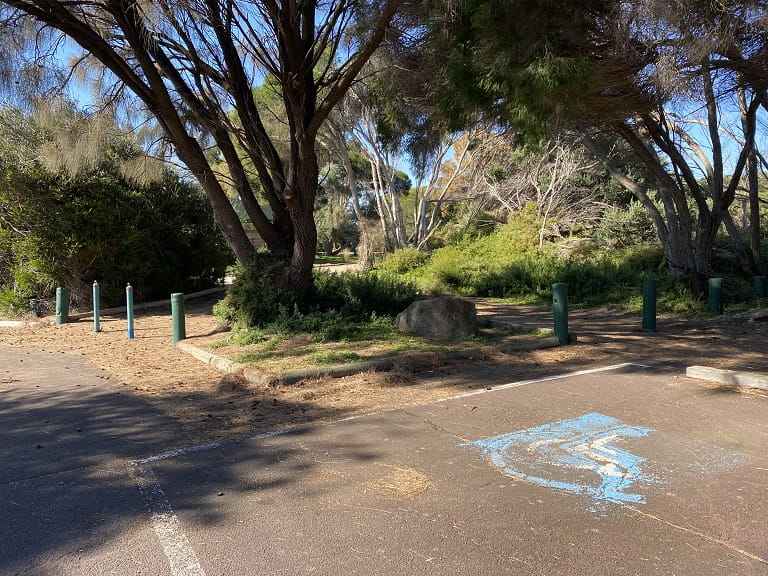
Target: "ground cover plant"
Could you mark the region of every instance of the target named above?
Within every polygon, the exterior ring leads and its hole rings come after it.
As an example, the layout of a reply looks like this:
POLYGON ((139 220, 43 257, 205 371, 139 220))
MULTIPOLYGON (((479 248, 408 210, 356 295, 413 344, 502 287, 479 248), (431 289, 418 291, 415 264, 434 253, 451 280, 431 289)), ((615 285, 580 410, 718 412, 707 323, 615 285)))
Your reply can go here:
MULTIPOLYGON (((595 239, 575 237, 540 243, 538 237, 539 226, 534 209, 530 207, 510 217, 507 223, 499 224, 491 233, 468 235, 456 242, 426 253, 410 249, 396 252, 387 258, 379 268, 386 273, 396 273, 416 284, 422 293, 448 293, 469 297, 502 299, 510 303, 549 306, 552 299, 552 284, 568 283, 569 304, 578 307, 610 306, 630 312, 642 310, 642 286, 645 278, 655 278, 657 282, 657 308, 658 312, 690 315, 705 313, 707 308, 707 292, 697 292, 676 280, 669 271, 662 246, 655 242, 631 242, 632 238, 610 243, 598 235, 595 239)), ((719 239, 721 249, 711 263, 712 277, 723 277, 726 286, 725 301, 726 310, 737 311, 756 305, 752 276, 746 274, 728 249, 729 241, 724 237, 719 239)))
POLYGON ((435 353, 458 348, 468 349, 494 343, 517 334, 515 330, 485 327, 477 335, 464 342, 442 342, 398 332, 394 318, 420 295, 415 284, 392 273, 379 271, 357 271, 338 274, 320 270, 315 270, 313 290, 307 300, 297 301, 291 292, 280 292, 270 288, 280 267, 265 254, 254 259, 255 264, 237 271, 237 280, 224 300, 215 305, 214 313, 233 328, 231 333, 213 343, 211 347, 234 357, 238 362, 254 364, 266 370, 278 371, 322 365, 341 364, 396 356, 406 352, 435 353))
MULTIPOLYGON (((233 333, 215 343, 238 361, 275 371, 331 364, 340 364, 417 352, 439 352, 451 348, 471 348, 499 342, 511 334, 485 329, 476 339, 463 343, 437 342, 397 332, 394 317, 418 297, 444 293, 546 307, 552 306, 552 284, 567 283, 571 308, 599 307, 640 314, 643 307, 643 285, 645 278, 657 279, 657 311, 661 314, 692 316, 707 314, 706 294, 696 294, 675 280, 668 271, 663 251, 657 243, 612 245, 600 239, 574 238, 540 243, 535 211, 528 209, 517 214, 490 232, 468 234, 458 241, 429 252, 408 248, 389 255, 375 270, 338 274, 316 269, 311 295, 302 301, 279 289, 281 266, 265 254, 254 259, 254 265, 237 270, 238 280, 224 300, 216 306, 216 313, 233 327, 233 333)), ((746 278, 732 260, 726 257, 712 265, 726 279, 725 307, 728 314, 761 304, 752 289, 752 278, 746 278)))

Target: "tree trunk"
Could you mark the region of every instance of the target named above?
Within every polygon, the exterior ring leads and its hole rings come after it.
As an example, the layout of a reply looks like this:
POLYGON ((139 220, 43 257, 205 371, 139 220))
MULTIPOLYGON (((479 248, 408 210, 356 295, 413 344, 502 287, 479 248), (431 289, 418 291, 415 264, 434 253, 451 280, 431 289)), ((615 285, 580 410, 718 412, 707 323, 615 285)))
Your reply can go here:
POLYGON ((739 261, 742 270, 747 274, 753 273, 753 263, 741 237, 741 231, 728 211, 723 214, 723 220, 730 239, 734 251, 739 261))
POLYGON ((313 213, 309 211, 299 211, 289 208, 294 225, 295 231, 293 250, 290 260, 288 271, 287 287, 302 298, 307 297, 312 287, 312 271, 315 260, 315 253, 317 245, 317 233, 313 213))
POLYGON ((215 176, 198 145, 194 140, 179 137, 176 148, 177 154, 182 161, 188 166, 201 185, 213 209, 214 221, 220 229, 236 258, 242 263, 250 262, 253 250, 253 246, 248 237, 241 221, 218 180, 215 176))
MULTIPOLYGON (((748 155, 745 169, 747 178, 748 202, 749 207, 747 220, 749 224, 750 249, 754 266, 760 275, 768 276, 768 265, 762 256, 759 187, 759 170, 757 149, 753 143, 748 155)), ((746 134, 750 128, 749 108, 744 87, 740 88, 738 92, 740 113, 743 130, 746 134)))
POLYGON ((317 244, 317 231, 314 216, 314 205, 319 179, 319 171, 316 152, 314 146, 314 139, 304 138, 297 138, 292 144, 290 168, 286 180, 287 184, 284 199, 293 224, 294 240, 288 268, 287 287, 301 298, 307 297, 312 286, 312 271, 315 260, 317 244))
POLYGON ((749 214, 750 248, 754 265, 761 275, 768 276, 768 264, 762 256, 761 235, 761 221, 759 191, 759 183, 757 165, 757 155, 753 149, 748 169, 749 195, 749 214))

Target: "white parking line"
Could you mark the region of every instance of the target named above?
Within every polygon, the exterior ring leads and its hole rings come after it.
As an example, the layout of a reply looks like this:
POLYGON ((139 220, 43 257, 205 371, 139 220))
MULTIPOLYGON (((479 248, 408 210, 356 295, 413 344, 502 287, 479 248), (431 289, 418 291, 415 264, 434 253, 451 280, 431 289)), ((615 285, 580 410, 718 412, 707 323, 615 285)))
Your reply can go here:
MULTIPOLYGON (((187 447, 164 452, 133 461, 133 465, 142 466, 164 460, 185 456, 189 454, 214 450, 222 447, 249 441, 264 439, 289 434, 305 427, 305 425, 299 425, 252 436, 236 438, 220 442, 215 442, 187 447)), ((416 404, 416 406, 435 404, 482 394, 544 382, 572 377, 621 369, 632 366, 640 368, 646 368, 650 366, 634 363, 623 363, 599 368, 577 371, 556 375, 504 384, 472 391, 441 399, 435 400, 422 404, 416 404)), ((327 425, 354 420, 399 410, 406 407, 400 407, 384 410, 355 415, 328 422, 327 425)))
POLYGON ((181 528, 180 522, 174 512, 166 495, 155 478, 151 470, 145 470, 137 465, 137 470, 139 478, 139 486, 151 514, 151 523, 170 565, 172 576, 206 576, 191 544, 181 528))
MULTIPOLYGON (((133 461, 138 477, 138 483, 152 518, 152 525, 171 567, 171 576, 206 576, 204 571, 170 504, 169 500, 156 479, 149 465, 163 460, 172 459, 195 453, 213 450, 233 444, 291 434, 304 426, 296 426, 248 437, 243 437, 221 442, 216 442, 168 451, 133 461)), ((635 366, 641 368, 647 368, 647 366, 631 363, 624 363, 605 367, 516 382, 469 392, 451 397, 427 403, 426 405, 537 383, 635 366)), ((357 415, 341 419, 329 424, 354 420, 383 413, 393 412, 402 408, 393 409, 357 415)))

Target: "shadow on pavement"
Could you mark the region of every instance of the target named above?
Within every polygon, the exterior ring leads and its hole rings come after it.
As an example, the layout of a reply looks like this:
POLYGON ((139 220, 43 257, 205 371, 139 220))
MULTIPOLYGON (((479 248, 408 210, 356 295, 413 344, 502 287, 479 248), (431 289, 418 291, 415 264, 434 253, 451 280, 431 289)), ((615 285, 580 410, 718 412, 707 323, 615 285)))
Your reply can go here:
MULTIPOLYGON (((33 574, 42 576, 68 574, 157 574, 167 571, 167 564, 150 526, 147 506, 138 488, 136 473, 132 460, 190 444, 176 420, 162 410, 103 377, 101 372, 71 355, 35 352, 3 347, 0 351, 2 366, 0 373, 0 461, 0 574, 33 574), (156 563, 159 571, 137 571, 134 563, 138 558, 144 566, 156 563)), ((215 522, 215 512, 200 504, 197 511, 203 517, 215 522)), ((267 461, 274 455, 262 454, 253 457, 267 461)), ((275 481, 288 483, 292 478, 286 477, 275 481)))

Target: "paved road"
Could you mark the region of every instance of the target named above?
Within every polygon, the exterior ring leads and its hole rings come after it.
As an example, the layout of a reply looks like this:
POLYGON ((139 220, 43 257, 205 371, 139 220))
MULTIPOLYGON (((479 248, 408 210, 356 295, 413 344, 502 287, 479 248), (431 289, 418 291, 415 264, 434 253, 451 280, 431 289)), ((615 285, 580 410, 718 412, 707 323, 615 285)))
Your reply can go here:
MULTIPOLYGON (((0 574, 54 574, 271 575, 286 574, 443 575, 569 574, 760 575, 768 573, 768 420, 766 399, 704 388, 668 369, 626 367, 508 387, 443 402, 187 451, 162 453, 163 448, 180 444, 171 425, 133 400, 98 391, 99 375, 78 366, 78 376, 30 391, 19 383, 3 384, 0 407, 3 430, 2 460, 15 462, 4 469, 0 492, 4 536, 0 542, 0 574), (54 406, 67 407, 68 416, 54 423, 54 406), (45 429, 55 423, 57 432, 46 442, 45 429), (130 457, 142 460, 137 467, 125 463, 130 457)), ((41 371, 55 359, 35 356, 41 371)))
POLYGON ((215 450, 181 455, 151 464, 196 554, 202 574, 491 574, 676 574, 768 574, 768 450, 768 425, 765 400, 705 390, 688 380, 651 369, 628 367, 507 389, 229 445, 215 450), (478 441, 514 432, 495 443, 478 441), (487 453, 482 446, 499 448, 499 454, 487 453))
POLYGON ((179 431, 168 418, 143 405, 133 395, 120 393, 120 387, 103 377, 104 373, 69 355, 27 352, 17 349, 0 347, 0 539, 0 575, 51 575, 168 574, 167 562, 150 525, 145 501, 137 488, 131 459, 179 442, 179 431))

